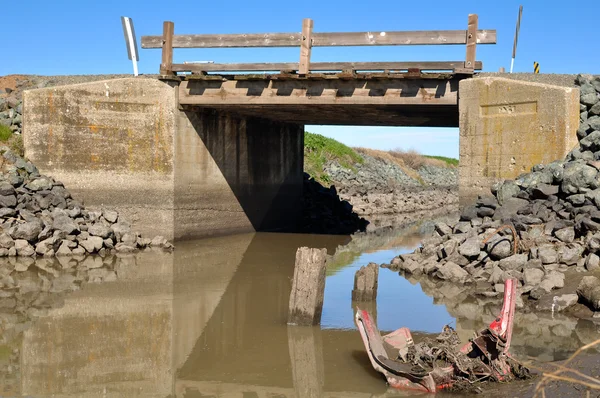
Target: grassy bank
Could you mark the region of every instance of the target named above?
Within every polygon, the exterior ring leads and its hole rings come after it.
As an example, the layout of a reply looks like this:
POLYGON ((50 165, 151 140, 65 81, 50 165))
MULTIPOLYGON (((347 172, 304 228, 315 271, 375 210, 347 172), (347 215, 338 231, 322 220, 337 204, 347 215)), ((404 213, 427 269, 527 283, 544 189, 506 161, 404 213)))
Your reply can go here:
POLYGON ((422 181, 418 171, 422 166, 446 167, 453 168, 458 166, 458 159, 440 156, 422 155, 415 151, 394 150, 390 151, 384 151, 365 148, 351 148, 333 139, 317 134, 305 132, 304 161, 304 170, 322 184, 326 185, 331 184, 331 179, 324 171, 325 165, 331 161, 337 161, 341 166, 355 171, 356 167, 364 162, 362 155, 366 155, 398 165, 409 177, 422 181))
POLYGON ((25 155, 24 154, 24 148, 22 139, 22 135, 13 134, 9 127, 4 125, 0 125, 0 145, 9 145, 10 149, 21 156, 25 155))
POLYGON ((324 171, 325 164, 330 161, 336 161, 342 166, 354 170, 354 164, 363 164, 363 158, 353 149, 333 139, 317 134, 306 132, 304 139, 304 171, 323 184, 331 184, 330 178, 324 171))

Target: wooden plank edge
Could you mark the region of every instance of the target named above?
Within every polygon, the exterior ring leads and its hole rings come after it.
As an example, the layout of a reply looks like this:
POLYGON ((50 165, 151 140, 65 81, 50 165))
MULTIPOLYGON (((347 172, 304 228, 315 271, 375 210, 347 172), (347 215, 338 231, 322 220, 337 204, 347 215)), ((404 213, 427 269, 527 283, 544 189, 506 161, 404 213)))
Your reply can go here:
MULTIPOLYGON (((262 47, 293 47, 300 46, 301 38, 301 32, 265 34, 229 34, 173 35, 173 48, 239 48, 262 47), (207 45, 201 43, 209 41, 217 43, 207 45), (266 40, 271 36, 276 40, 266 40)), ((412 42, 407 38, 395 41, 370 42, 363 39, 378 32, 331 32, 313 33, 313 47, 360 46, 389 46, 412 45, 455 45, 466 44, 466 30, 444 30, 440 31, 393 31, 385 32, 387 36, 419 35, 426 36, 462 36, 453 40, 447 40, 443 42, 427 41, 412 42), (356 37, 351 40, 347 40, 341 45, 331 40, 325 41, 322 39, 332 35, 350 35, 356 37)), ((497 31, 493 29, 477 31, 477 44, 497 44, 497 31)), ((141 46, 145 49, 151 49, 162 48, 162 36, 151 35, 141 37, 141 46)))

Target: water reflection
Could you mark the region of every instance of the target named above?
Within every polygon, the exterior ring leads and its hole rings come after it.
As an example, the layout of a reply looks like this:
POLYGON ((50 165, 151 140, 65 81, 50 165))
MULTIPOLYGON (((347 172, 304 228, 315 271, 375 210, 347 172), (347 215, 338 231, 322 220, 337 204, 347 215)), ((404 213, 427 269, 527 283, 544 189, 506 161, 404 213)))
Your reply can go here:
MULTIPOLYGON (((388 396, 384 381, 369 365, 360 337, 354 329, 351 293, 355 270, 371 261, 382 263, 417 246, 420 235, 429 229, 427 222, 407 229, 357 237, 266 234, 251 234, 180 243, 174 253, 146 252, 131 256, 32 262, 12 259, 1 265, 0 330, 0 396, 62 396, 226 397, 388 396), (325 247, 332 256, 326 287, 322 327, 304 328, 285 326, 296 249, 301 246, 325 247)), ((491 319, 499 305, 497 300, 474 299, 460 288, 426 281, 407 280, 384 268, 380 273, 378 304, 374 308, 383 331, 406 325, 417 331, 437 331, 455 318, 457 330, 466 337, 491 319)), ((519 314, 513 344, 526 353, 550 360, 571 351, 597 333, 594 324, 568 319, 527 318, 532 314, 519 314)))

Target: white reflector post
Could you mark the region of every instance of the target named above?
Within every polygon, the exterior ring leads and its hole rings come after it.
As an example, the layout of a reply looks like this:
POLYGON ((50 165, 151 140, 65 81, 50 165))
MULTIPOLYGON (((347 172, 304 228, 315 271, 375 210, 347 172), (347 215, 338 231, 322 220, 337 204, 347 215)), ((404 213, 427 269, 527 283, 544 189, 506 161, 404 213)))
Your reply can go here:
POLYGON ((139 56, 133 23, 132 19, 127 17, 121 17, 121 18, 126 45, 127 46, 128 58, 133 62, 134 75, 138 76, 137 60, 139 60, 139 56))

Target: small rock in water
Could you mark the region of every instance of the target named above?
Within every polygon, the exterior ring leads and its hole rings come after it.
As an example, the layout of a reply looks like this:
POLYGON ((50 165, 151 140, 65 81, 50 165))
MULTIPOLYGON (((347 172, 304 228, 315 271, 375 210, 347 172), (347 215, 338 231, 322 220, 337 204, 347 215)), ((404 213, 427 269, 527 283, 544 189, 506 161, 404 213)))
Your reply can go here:
POLYGON ((555 296, 553 301, 554 307, 553 306, 554 311, 560 312, 565 310, 571 307, 576 304, 577 304, 578 300, 578 294, 565 294, 560 296, 555 296))

